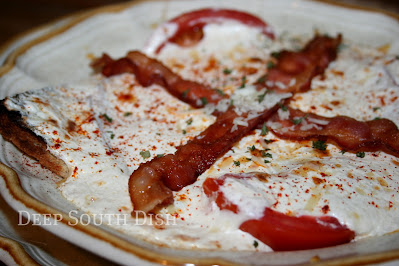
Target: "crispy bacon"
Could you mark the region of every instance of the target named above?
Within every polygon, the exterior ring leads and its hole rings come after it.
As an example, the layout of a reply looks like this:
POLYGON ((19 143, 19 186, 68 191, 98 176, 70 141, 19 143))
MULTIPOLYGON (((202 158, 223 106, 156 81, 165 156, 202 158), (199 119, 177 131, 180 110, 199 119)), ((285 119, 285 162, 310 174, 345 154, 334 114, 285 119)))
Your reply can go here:
MULTIPOLYGON (((233 120, 238 117, 233 108, 228 109, 225 113, 219 114, 216 122, 209 127, 193 140, 185 145, 179 147, 176 153, 159 158, 156 158, 140 166, 131 176, 129 182, 129 190, 132 202, 135 209, 147 212, 151 211, 159 205, 168 204, 173 202, 172 190, 180 190, 180 189, 196 181, 197 177, 210 167, 218 158, 231 148, 234 143, 253 129, 259 124, 267 119, 277 108, 276 106, 270 109, 265 110, 257 116, 248 121, 248 126, 238 126, 237 130, 232 130, 234 125, 233 120)), ((299 82, 310 83, 310 79, 328 65, 329 60, 335 58, 336 50, 341 38, 339 35, 336 39, 318 36, 309 43, 303 51, 298 52, 304 59, 306 54, 312 60, 304 61, 309 62, 316 63, 318 67, 313 67, 306 65, 301 69, 307 73, 312 69, 312 75, 306 74, 293 85, 288 83, 286 91, 301 92, 306 85, 300 86, 299 82), (314 53, 309 49, 315 49, 314 53), (325 49, 322 45, 326 45, 325 49)), ((145 57, 140 57, 144 62, 139 68, 144 70, 145 75, 136 70, 139 77, 140 82, 146 85, 147 79, 154 80, 169 80, 169 76, 163 77, 157 71, 158 68, 151 68, 149 60, 145 57)), ((284 70, 283 74, 287 72, 286 69, 278 65, 278 69, 284 70)), ((301 71, 297 70, 294 75, 301 76, 301 71)), ((165 85, 173 86, 176 83, 172 81, 165 85)), ((297 57, 293 56, 294 66, 297 61, 297 57)), ((131 59, 137 52, 129 53, 131 59)), ((284 59, 287 66, 289 59, 284 59)), ((245 119, 246 114, 240 115, 245 119)))
POLYGON ((124 73, 133 73, 140 84, 145 87, 155 84, 159 85, 167 89, 170 94, 196 108, 204 107, 205 104, 210 103, 216 103, 227 96, 221 94, 217 91, 205 85, 192 81, 183 79, 157 60, 148 57, 144 54, 138 51, 131 51, 123 58, 116 60, 105 54, 100 58, 94 61, 91 66, 96 70, 101 72, 105 76, 107 77, 124 73))
POLYGON ((290 113, 289 119, 281 119, 277 112, 269 121, 272 122, 277 122, 281 124, 282 128, 278 129, 272 129, 275 134, 283 139, 296 140, 300 140, 317 139, 334 143, 346 151, 356 152, 363 151, 375 151, 380 150, 398 157, 399 155, 399 131, 395 123, 387 119, 379 119, 367 121, 359 121, 346 116, 338 116, 329 118, 309 113, 305 113, 299 110, 290 108, 286 111, 290 113))
POLYGON ((337 49, 343 36, 339 35, 335 38, 317 35, 299 52, 287 51, 282 51, 277 56, 277 63, 268 72, 266 77, 260 85, 266 86, 270 89, 282 92, 303 92, 309 90, 313 77, 323 73, 331 61, 335 60, 337 53, 337 49))
POLYGON ((160 158, 156 158, 143 164, 130 176, 129 185, 130 196, 135 210, 140 210, 146 212, 153 210, 158 205, 173 202, 172 192, 180 189, 195 182, 198 176, 207 170, 217 159, 231 148, 233 144, 253 129, 258 124, 269 117, 277 108, 276 107, 266 110, 258 116, 247 121, 249 126, 238 126, 233 123, 235 118, 245 116, 238 116, 232 107, 220 115, 215 122, 193 140, 178 148, 175 154, 170 154, 160 158), (237 126, 237 129, 232 130, 233 126, 237 126))

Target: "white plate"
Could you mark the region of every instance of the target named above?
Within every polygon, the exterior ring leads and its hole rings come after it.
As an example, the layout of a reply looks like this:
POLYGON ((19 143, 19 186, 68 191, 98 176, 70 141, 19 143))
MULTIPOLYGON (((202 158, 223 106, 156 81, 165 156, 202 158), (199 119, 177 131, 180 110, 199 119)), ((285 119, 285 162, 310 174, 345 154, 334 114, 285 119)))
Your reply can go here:
MULTIPOLYGON (((14 53, 6 66, 0 69, 0 98, 28 90, 37 89, 47 86, 68 83, 87 83, 92 72, 89 66, 91 55, 99 55, 104 51, 115 57, 123 56, 128 50, 141 48, 153 30, 155 25, 185 11, 203 7, 217 6, 240 9, 253 13, 266 20, 279 33, 286 31, 296 32, 300 34, 310 34, 316 29, 333 35, 340 32, 348 39, 378 47, 387 43, 391 43, 391 52, 399 54, 399 24, 397 19, 378 13, 373 13, 315 2, 296 0, 273 1, 269 0, 228 0, 206 1, 169 1, 159 2, 151 1, 130 3, 122 6, 112 7, 91 12, 70 23, 66 28, 58 29, 31 43, 14 53)), ((36 213, 43 224, 45 217, 56 218, 62 217, 62 222, 50 225, 43 225, 43 228, 73 243, 118 263, 127 264, 141 264, 162 263, 181 264, 185 263, 202 264, 267 264, 286 265, 322 260, 333 261, 337 263, 368 262, 382 261, 399 257, 399 233, 364 240, 335 247, 305 251, 265 253, 257 252, 236 252, 179 250, 155 246, 140 240, 129 238, 106 227, 90 225, 69 226, 70 217, 66 214, 75 208, 62 197, 56 187, 56 183, 60 178, 43 169, 30 159, 24 156, 10 144, 1 139, 0 161, 6 166, 0 165, 1 183, 0 191, 4 198, 15 210, 24 211, 31 216, 36 213)))

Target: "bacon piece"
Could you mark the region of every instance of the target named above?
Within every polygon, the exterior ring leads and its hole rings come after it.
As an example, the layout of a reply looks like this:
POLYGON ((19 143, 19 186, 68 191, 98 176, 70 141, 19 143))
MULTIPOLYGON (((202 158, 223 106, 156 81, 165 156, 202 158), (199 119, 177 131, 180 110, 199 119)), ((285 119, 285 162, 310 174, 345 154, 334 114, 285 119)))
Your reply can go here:
MULTIPOLYGON (((129 182, 129 190, 131 199, 135 210, 140 210, 146 212, 152 211, 156 206, 173 202, 172 190, 178 190, 196 181, 197 177, 205 171, 222 155, 231 148, 233 144, 269 117, 277 108, 276 106, 270 109, 265 110, 255 117, 248 121, 248 126, 238 126, 237 130, 232 130, 234 125, 233 120, 239 117, 232 107, 224 113, 219 114, 215 123, 186 145, 180 146, 175 154, 155 159, 140 166, 131 176, 129 182)), ((340 36, 335 39, 327 37, 317 37, 308 44, 303 52, 298 52, 308 55, 312 58, 311 62, 317 62, 319 65, 317 73, 321 71, 321 67, 327 67, 329 61, 322 60, 322 58, 336 58, 330 54, 335 55, 337 46, 331 44, 335 44, 340 42, 340 36), (314 54, 308 49, 317 49, 314 54), (324 50, 323 44, 327 45, 324 50)), ((140 67, 145 70, 146 76, 138 72, 139 80, 145 85, 148 79, 152 80, 156 79, 167 80, 170 78, 161 78, 156 71, 158 68, 151 67, 150 63, 144 56, 143 63, 140 67)), ((292 88, 288 85, 288 91, 297 92, 296 86, 301 82, 310 83, 310 80, 301 79, 292 88)), ((134 56, 137 52, 129 53, 128 59, 134 56)), ((175 83, 173 81, 168 84, 172 86, 175 83)), ((248 114, 244 114, 240 117, 244 118, 248 114)), ((310 79, 314 76, 306 75, 310 79)), ((308 71, 309 66, 303 70, 308 71)), ((314 72, 316 67, 312 67, 314 72)))
POLYGON ((322 36, 316 35, 300 52, 287 51, 283 51, 278 54, 276 65, 268 71, 265 81, 260 84, 265 85, 270 89, 280 92, 303 92, 310 89, 311 81, 316 75, 322 74, 327 67, 329 63, 335 59, 337 55, 337 48, 341 42, 342 36, 338 35, 335 39, 327 36, 322 36))
POLYGON ((393 155, 399 157, 399 131, 395 123, 387 119, 382 119, 366 121, 358 121, 352 118, 344 116, 340 116, 329 118, 309 113, 305 113, 299 110, 290 108, 286 111, 290 113, 289 119, 281 119, 277 112, 268 122, 277 122, 281 124, 283 128, 275 129, 271 128, 275 134, 283 139, 296 140, 300 140, 317 139, 327 141, 334 143, 346 151, 356 152, 363 151, 376 151, 380 150, 393 155))
POLYGON ((155 84, 159 85, 167 89, 170 94, 196 108, 200 108, 209 103, 215 103, 228 96, 222 95, 217 91, 205 85, 196 82, 183 79, 157 60, 148 57, 144 54, 138 51, 131 51, 123 58, 116 60, 105 54, 100 58, 94 61, 91 65, 95 70, 100 71, 103 75, 107 77, 124 73, 133 73, 141 85, 145 87, 155 84))
POLYGON ((253 129, 262 121, 268 118, 277 108, 276 106, 261 113, 256 117, 248 120, 248 126, 238 126, 233 122, 235 118, 240 117, 245 118, 246 114, 238 116, 232 107, 218 116, 217 120, 198 136, 186 144, 179 147, 175 154, 170 154, 160 158, 156 158, 139 166, 137 170, 132 173, 129 180, 129 190, 134 209, 146 212, 152 211, 158 205, 167 204, 173 202, 172 192, 180 189, 195 182, 198 176, 207 170, 217 159, 231 148, 233 144, 253 129), (232 130, 234 125, 238 129, 232 130))
MULTIPOLYGON (((258 219, 250 219, 244 222, 240 225, 239 229, 250 234, 264 243, 276 251, 300 250, 326 247, 350 242, 354 238, 355 233, 339 222, 335 217, 329 216, 310 216, 306 215, 298 216, 290 216, 276 211, 266 207, 262 217, 258 219)), ((242 179, 249 178, 259 178, 260 173, 247 173, 245 174, 227 174, 217 178, 207 178, 203 184, 203 189, 205 193, 210 199, 214 201, 221 210, 227 210, 236 213, 240 211, 239 206, 229 201, 220 189, 224 184, 226 178, 238 178, 242 179)))

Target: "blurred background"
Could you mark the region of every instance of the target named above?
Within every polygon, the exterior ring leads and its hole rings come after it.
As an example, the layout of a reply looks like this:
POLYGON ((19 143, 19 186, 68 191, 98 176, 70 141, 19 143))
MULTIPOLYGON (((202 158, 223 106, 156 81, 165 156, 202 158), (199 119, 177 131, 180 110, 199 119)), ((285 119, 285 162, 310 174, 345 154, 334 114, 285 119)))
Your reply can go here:
MULTIPOLYGON (((52 21, 63 16, 77 12, 82 11, 101 6, 119 3, 127 2, 130 0, 0 0, 0 46, 10 39, 21 33, 41 25, 52 21)), ((331 2, 349 3, 369 7, 373 7, 390 11, 399 14, 399 0, 332 0, 331 2)))

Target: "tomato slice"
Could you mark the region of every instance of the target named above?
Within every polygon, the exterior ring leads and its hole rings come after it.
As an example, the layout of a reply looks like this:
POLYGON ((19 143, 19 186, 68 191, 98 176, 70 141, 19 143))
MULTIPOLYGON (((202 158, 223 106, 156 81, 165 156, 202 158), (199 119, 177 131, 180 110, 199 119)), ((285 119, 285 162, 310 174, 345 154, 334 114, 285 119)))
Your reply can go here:
POLYGON ((237 214, 239 210, 237 205, 231 202, 225 197, 223 192, 218 189, 224 184, 224 179, 218 179, 208 178, 204 181, 203 185, 203 189, 208 198, 213 199, 216 203, 218 207, 222 210, 226 209, 231 211, 237 214))
POLYGON ((302 216, 296 217, 292 217, 266 207, 263 218, 257 219, 249 220, 241 224, 240 229, 250 234, 264 243, 276 251, 286 251, 310 249, 326 247, 347 243, 354 239, 355 233, 339 222, 335 217, 327 216, 316 217, 312 216, 302 216))
POLYGON ((211 23, 222 23, 223 21, 230 20, 238 22, 251 27, 260 29, 262 33, 272 39, 274 39, 274 34, 272 30, 268 25, 268 24, 259 18, 251 14, 244 12, 235 10, 227 9, 206 8, 204 9, 196 10, 191 12, 185 13, 169 21, 160 27, 166 29, 166 25, 175 25, 176 29, 167 39, 162 42, 154 49, 155 53, 159 53, 166 43, 171 42, 184 47, 195 45, 197 43, 202 39, 204 34, 203 31, 204 26, 211 23))
MULTIPOLYGON (((290 216, 273 210, 269 208, 265 208, 262 218, 247 220, 240 225, 239 229, 250 234, 264 243, 276 251, 286 251, 312 249, 332 246, 350 242, 355 236, 354 232, 343 225, 334 217, 330 216, 322 216, 318 217, 312 216, 290 216)), ((228 210, 238 214, 239 207, 228 200, 219 188, 224 185, 225 175, 218 179, 207 178, 202 185, 205 193, 209 198, 214 200, 220 209, 228 210)))

